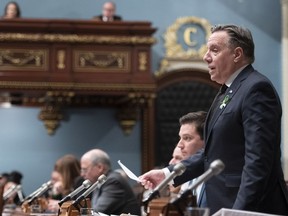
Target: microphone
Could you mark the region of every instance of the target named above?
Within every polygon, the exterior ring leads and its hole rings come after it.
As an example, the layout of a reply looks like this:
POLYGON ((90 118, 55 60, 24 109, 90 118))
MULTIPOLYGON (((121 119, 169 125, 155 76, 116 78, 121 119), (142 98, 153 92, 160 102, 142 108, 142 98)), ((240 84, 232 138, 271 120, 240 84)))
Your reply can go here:
POLYGON ((3 200, 7 200, 9 198, 14 194, 20 190, 21 190, 22 186, 20 185, 14 185, 10 186, 8 190, 3 194, 3 200))
POLYGON ((95 190, 98 185, 102 185, 106 181, 107 177, 103 174, 102 174, 95 183, 90 186, 84 193, 75 200, 72 204, 74 207, 78 208, 77 205, 83 200, 91 193, 95 190))
POLYGON ((91 183, 88 179, 84 181, 81 186, 80 186, 65 197, 61 200, 58 203, 59 207, 60 206, 65 202, 72 199, 73 197, 79 193, 84 189, 87 189, 91 184, 91 183))
POLYGON ((181 163, 179 163, 174 166, 173 170, 170 175, 159 184, 149 195, 146 199, 142 201, 144 205, 148 204, 148 202, 149 202, 156 197, 158 197, 160 196, 160 192, 169 184, 169 182, 177 176, 182 175, 186 169, 186 167, 181 163))
POLYGON ((21 204, 24 200, 24 197, 22 191, 22 186, 18 189, 17 194, 20 202, 21 204))
POLYGON ((50 184, 50 181, 47 182, 41 185, 41 187, 40 187, 25 198, 24 201, 31 199, 35 194, 39 193, 39 191, 41 191, 44 186, 45 188, 46 184, 50 184))
POLYGON ((215 160, 210 164, 209 169, 200 176, 197 179, 193 184, 186 189, 183 193, 179 195, 173 200, 169 203, 175 204, 179 202, 181 200, 185 198, 190 194, 192 190, 196 189, 199 185, 205 182, 212 177, 212 176, 217 175, 223 171, 225 167, 224 163, 220 160, 219 159, 215 160))
POLYGON ((29 206, 35 199, 40 197, 41 196, 49 189, 50 189, 53 184, 52 181, 48 181, 48 182, 43 184, 37 191, 37 192, 32 194, 34 194, 28 201, 29 206))

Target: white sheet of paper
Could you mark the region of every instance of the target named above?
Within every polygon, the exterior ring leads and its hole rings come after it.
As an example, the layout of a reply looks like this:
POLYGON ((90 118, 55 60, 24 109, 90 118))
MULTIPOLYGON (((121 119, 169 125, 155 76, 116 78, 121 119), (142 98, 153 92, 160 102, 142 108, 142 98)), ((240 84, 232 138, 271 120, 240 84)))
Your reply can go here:
POLYGON ((99 216, 110 216, 101 212, 98 212, 92 215, 99 216))
POLYGON ((139 178, 130 170, 123 164, 122 164, 120 160, 118 160, 118 163, 120 166, 130 179, 134 180, 138 182, 141 182, 139 178))

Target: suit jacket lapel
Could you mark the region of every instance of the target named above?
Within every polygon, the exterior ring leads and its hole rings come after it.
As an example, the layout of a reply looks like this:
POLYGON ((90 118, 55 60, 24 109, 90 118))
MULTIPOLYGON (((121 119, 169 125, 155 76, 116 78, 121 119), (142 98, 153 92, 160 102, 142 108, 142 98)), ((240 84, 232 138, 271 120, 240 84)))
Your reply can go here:
POLYGON ((241 85, 241 82, 246 79, 249 75, 250 73, 254 71, 254 68, 250 65, 243 69, 233 82, 231 86, 227 89, 224 98, 227 97, 225 96, 229 97, 229 101, 224 107, 220 108, 220 104, 219 106, 216 110, 213 116, 211 114, 211 107, 209 110, 207 117, 207 121, 208 121, 205 125, 205 140, 206 148, 209 143, 209 141, 208 143, 211 133, 211 132, 220 115, 222 114, 226 107, 232 99, 235 93, 237 92, 241 85))

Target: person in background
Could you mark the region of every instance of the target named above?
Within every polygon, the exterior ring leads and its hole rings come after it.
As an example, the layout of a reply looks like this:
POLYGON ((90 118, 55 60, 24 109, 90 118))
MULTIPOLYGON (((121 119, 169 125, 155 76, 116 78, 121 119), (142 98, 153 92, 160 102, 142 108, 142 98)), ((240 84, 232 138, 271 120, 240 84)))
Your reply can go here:
MULTIPOLYGON (((186 114, 179 118, 179 122, 180 126, 179 131, 179 140, 173 151, 172 157, 170 161, 169 160, 169 165, 174 165, 191 156, 198 152, 203 150, 204 146, 204 140, 203 133, 206 116, 207 113, 203 111, 199 111, 197 112, 191 112, 186 114)), ((191 183, 197 179, 195 179, 173 188, 172 185, 167 186, 169 193, 168 193, 171 198, 176 196, 180 193, 184 192, 188 187, 191 183)), ((202 194, 201 193, 201 184, 193 192, 199 202, 198 204, 200 204, 202 194)), ((152 190, 146 190, 143 196, 145 200, 151 191, 152 190)), ((161 193, 161 197, 167 196, 166 187, 161 193)))
POLYGON ((67 154, 57 160, 54 166, 54 168, 51 174, 51 180, 53 183, 52 191, 50 192, 51 198, 50 196, 48 207, 48 211, 55 212, 57 211, 59 207, 58 202, 67 195, 77 188, 76 184, 81 174, 80 171, 81 170, 80 166, 80 162, 77 158, 77 157, 71 154, 67 154))
POLYGON ((51 178, 52 186, 51 190, 49 192, 49 197, 56 200, 61 200, 63 196, 62 195, 61 193, 63 185, 62 187, 62 179, 61 174, 57 171, 53 170, 51 174, 51 178))
MULTIPOLYGON (((174 180, 175 186, 183 183, 202 174, 209 169, 211 162, 220 159, 225 165, 225 169, 205 182, 205 197, 208 204, 201 206, 210 208, 210 215, 223 208, 253 211, 271 214, 288 215, 288 192, 285 184, 281 161, 281 127, 282 107, 278 94, 270 80, 252 67, 254 60, 254 44, 251 32, 245 27, 230 25, 216 25, 211 29, 212 33, 207 42, 207 51, 202 59, 207 63, 211 80, 222 85, 221 90, 217 95, 208 113, 204 130, 205 147, 203 151, 192 156, 181 162, 186 166, 186 170, 181 176, 177 176, 174 180)), ((161 170, 152 170, 139 177, 145 187, 156 187, 174 167, 169 167, 161 170)))
POLYGON ((9 181, 14 183, 18 185, 21 185, 21 183, 23 176, 21 172, 17 171, 13 170, 15 171, 12 171, 9 175, 8 179, 9 181))
POLYGON ((116 4, 114 2, 108 1, 103 4, 102 10, 102 14, 97 16, 94 16, 93 19, 100 21, 108 22, 115 21, 120 21, 122 20, 121 16, 115 15, 116 11, 116 4))
MULTIPOLYGON (((21 172, 15 170, 8 174, 8 180, 5 185, 4 188, 4 193, 10 189, 12 187, 14 187, 18 185, 21 186, 23 176, 21 172)), ((11 204, 20 205, 21 203, 24 199, 24 195, 22 187, 21 188, 9 197, 6 201, 7 204, 11 204)))
POLYGON ((92 149, 84 154, 81 158, 81 174, 85 179, 89 179, 92 184, 96 182, 100 176, 104 174, 108 179, 99 187, 95 189, 92 193, 92 197, 91 204, 92 208, 99 212, 101 212, 110 215, 118 215, 122 214, 140 215, 140 206, 132 189, 127 180, 118 172, 112 171, 110 159, 107 153, 102 150, 98 149, 92 149))
POLYGON ((21 11, 19 6, 17 2, 11 1, 12 2, 8 2, 5 7, 4 11, 4 15, 2 17, 3 19, 7 19, 20 18, 21 16, 21 11))
POLYGON ((180 160, 183 160, 183 155, 180 148, 176 145, 176 146, 173 151, 171 160, 169 161, 169 165, 174 165, 182 161, 180 160))
MULTIPOLYGON (((180 149, 182 156, 182 160, 186 159, 200 151, 203 151, 204 145, 204 136, 203 134, 205 121, 206 119, 207 113, 203 111, 199 111, 197 112, 191 112, 181 117, 179 120, 180 127, 179 132, 179 141, 176 148, 180 149)), ((197 203, 200 207, 202 200, 203 192, 201 191, 202 185, 199 185, 193 192, 197 199, 197 203)), ((177 187, 180 187, 180 191, 178 193, 182 193, 197 179, 193 179, 177 187)), ((176 160, 175 162, 181 162, 176 160)), ((170 163, 170 165, 172 164, 174 163, 170 163)))
MULTIPOLYGON (((176 145, 176 146, 173 151, 171 160, 169 161, 169 165, 174 165, 182 161, 183 159, 183 155, 180 148, 176 145)), ((181 188, 181 185, 180 185, 176 187, 175 187, 171 185, 169 185, 170 196, 172 197, 177 195, 179 192, 181 188)))
POLYGON ((9 178, 9 173, 4 172, 4 173, 1 174, 0 179, 0 186, 3 186, 8 182, 9 178))

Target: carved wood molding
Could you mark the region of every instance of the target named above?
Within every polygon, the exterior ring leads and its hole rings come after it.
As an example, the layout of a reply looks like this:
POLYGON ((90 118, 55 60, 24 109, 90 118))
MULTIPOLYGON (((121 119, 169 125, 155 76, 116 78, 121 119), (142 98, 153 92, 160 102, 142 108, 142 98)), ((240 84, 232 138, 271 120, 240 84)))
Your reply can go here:
POLYGON ((26 33, 0 33, 0 42, 20 42, 18 41, 25 42, 44 42, 53 43, 57 42, 62 43, 76 43, 87 44, 91 43, 96 44, 124 44, 139 45, 143 44, 150 45, 156 43, 156 39, 152 37, 140 36, 106 36, 86 35, 70 34, 66 35, 62 34, 42 34, 34 33, 36 34, 26 33))
POLYGON ((114 91, 127 91, 127 90, 139 92, 144 91, 153 91, 157 88, 155 84, 127 84, 129 83, 124 84, 118 83, 120 84, 110 83, 85 83, 63 82, 32 82, 10 81, 0 81, 0 89, 15 90, 47 90, 51 89, 58 90, 63 90, 86 91, 91 91, 91 90, 99 92, 114 91))

